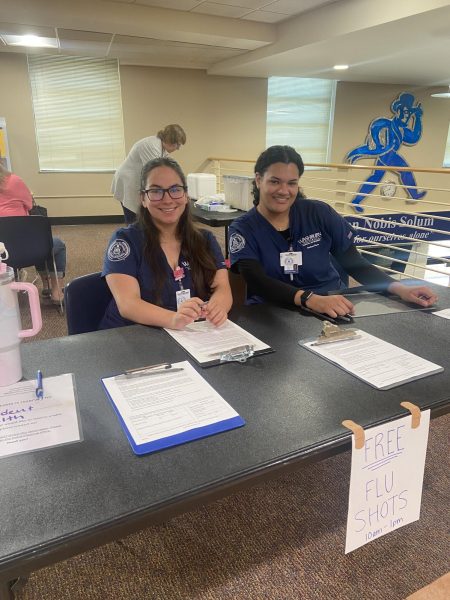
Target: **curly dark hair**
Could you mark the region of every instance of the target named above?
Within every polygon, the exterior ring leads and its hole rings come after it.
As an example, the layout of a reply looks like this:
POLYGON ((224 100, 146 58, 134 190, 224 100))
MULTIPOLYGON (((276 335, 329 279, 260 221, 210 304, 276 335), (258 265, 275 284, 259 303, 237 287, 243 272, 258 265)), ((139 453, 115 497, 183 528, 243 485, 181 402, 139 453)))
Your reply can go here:
MULTIPOLYGON (((301 177, 304 171, 304 164, 300 155, 293 147, 285 145, 275 145, 268 148, 260 154, 255 164, 254 169, 255 174, 263 175, 272 164, 279 163, 287 164, 292 163, 297 166, 299 173, 299 177, 301 177)), ((256 185, 256 181, 253 179, 253 188, 252 193, 254 197, 253 203, 256 207, 259 203, 260 195, 259 190, 256 185)), ((303 193, 299 192, 300 197, 305 197, 303 193)))

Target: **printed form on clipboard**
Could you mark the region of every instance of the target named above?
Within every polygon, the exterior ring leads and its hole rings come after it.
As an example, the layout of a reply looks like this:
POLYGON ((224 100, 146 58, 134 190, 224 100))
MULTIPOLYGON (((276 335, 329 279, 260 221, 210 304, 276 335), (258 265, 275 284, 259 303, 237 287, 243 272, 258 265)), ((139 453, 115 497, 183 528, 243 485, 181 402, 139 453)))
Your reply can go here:
POLYGON ((207 367, 233 361, 244 362, 253 356, 274 352, 272 348, 228 319, 224 324, 219 327, 214 326, 208 321, 197 321, 187 326, 182 330, 174 330, 164 329, 168 334, 188 352, 191 357, 203 367, 207 367))
POLYGON ((431 375, 442 372, 443 367, 431 362, 370 334, 358 329, 344 329, 325 321, 322 333, 316 340, 299 340, 299 344, 345 370, 370 385, 381 390, 385 390, 431 375))
POLYGON ((141 369, 134 369, 119 375, 102 379, 104 387, 134 452, 139 455, 153 452, 243 426, 245 422, 238 414, 202 377, 186 360, 178 363, 149 366, 141 369))

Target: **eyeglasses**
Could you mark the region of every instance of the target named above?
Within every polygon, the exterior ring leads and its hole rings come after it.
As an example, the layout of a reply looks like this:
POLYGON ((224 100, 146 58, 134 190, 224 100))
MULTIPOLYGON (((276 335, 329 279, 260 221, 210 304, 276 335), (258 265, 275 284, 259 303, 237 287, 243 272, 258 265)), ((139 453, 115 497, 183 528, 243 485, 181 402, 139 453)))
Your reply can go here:
POLYGON ((175 185, 168 188, 158 188, 156 187, 147 189, 142 191, 147 197, 151 202, 158 202, 162 200, 166 192, 168 193, 171 199, 175 200, 182 199, 187 190, 186 186, 179 185, 175 185))

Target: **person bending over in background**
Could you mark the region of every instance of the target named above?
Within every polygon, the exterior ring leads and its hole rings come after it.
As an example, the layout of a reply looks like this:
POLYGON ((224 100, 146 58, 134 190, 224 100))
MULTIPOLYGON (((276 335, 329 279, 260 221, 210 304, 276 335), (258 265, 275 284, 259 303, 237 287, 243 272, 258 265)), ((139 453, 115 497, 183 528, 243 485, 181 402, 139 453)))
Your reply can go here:
POLYGON ((179 165, 172 159, 163 157, 149 162, 144 166, 141 178, 141 204, 137 222, 114 233, 110 241, 104 260, 103 272, 113 297, 100 324, 100 329, 104 329, 137 323, 175 329, 180 329, 203 316, 217 327, 224 323, 232 304, 232 299, 225 262, 217 241, 210 232, 196 228, 191 219, 185 177, 179 165))
POLYGON ((328 203, 304 198, 299 191, 299 179, 305 169, 300 155, 291 146, 271 146, 259 156, 254 168, 255 178, 253 184, 254 208, 231 223, 229 243, 232 269, 242 275, 248 286, 247 303, 269 301, 285 305, 302 305, 314 311, 337 317, 353 312, 353 304, 342 295, 326 295, 330 291, 346 288, 332 262, 332 257, 357 281, 374 289, 385 290, 397 295, 404 301, 416 303, 424 307, 432 306, 438 298, 427 286, 407 286, 389 277, 370 263, 359 254, 354 243, 354 230, 328 203))
MULTIPOLYGON (((28 216, 33 204, 33 198, 31 192, 21 178, 10 172, 0 163, 0 216, 28 216)), ((65 275, 66 263, 66 247, 63 241, 57 237, 53 237, 53 250, 57 273, 57 278, 55 277, 52 258, 50 257, 42 264, 35 265, 43 283, 43 296, 49 296, 55 304, 59 304, 63 297, 63 279, 65 275)))
POLYGON ((186 134, 180 125, 172 124, 159 131, 157 135, 144 138, 134 144, 125 160, 118 168, 113 179, 111 191, 114 197, 121 202, 126 224, 133 223, 136 219, 140 204, 140 179, 143 166, 150 160, 161 157, 166 157, 186 143, 186 134))

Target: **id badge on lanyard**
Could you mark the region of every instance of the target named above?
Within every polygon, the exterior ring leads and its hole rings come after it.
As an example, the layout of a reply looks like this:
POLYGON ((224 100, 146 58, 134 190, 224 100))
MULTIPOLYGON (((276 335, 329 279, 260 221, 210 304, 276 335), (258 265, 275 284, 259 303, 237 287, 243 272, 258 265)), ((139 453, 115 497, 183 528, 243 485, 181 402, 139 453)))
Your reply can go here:
POLYGON ((299 273, 299 268, 302 264, 302 251, 293 251, 292 243, 290 243, 289 250, 288 252, 280 252, 280 266, 282 266, 285 274, 289 274, 292 281, 293 279, 293 275, 299 273))
POLYGON ((180 289, 176 292, 176 296, 177 310, 181 304, 190 298, 190 289, 184 289, 182 282, 185 276, 184 269, 178 265, 173 271, 174 280, 178 282, 180 289))

